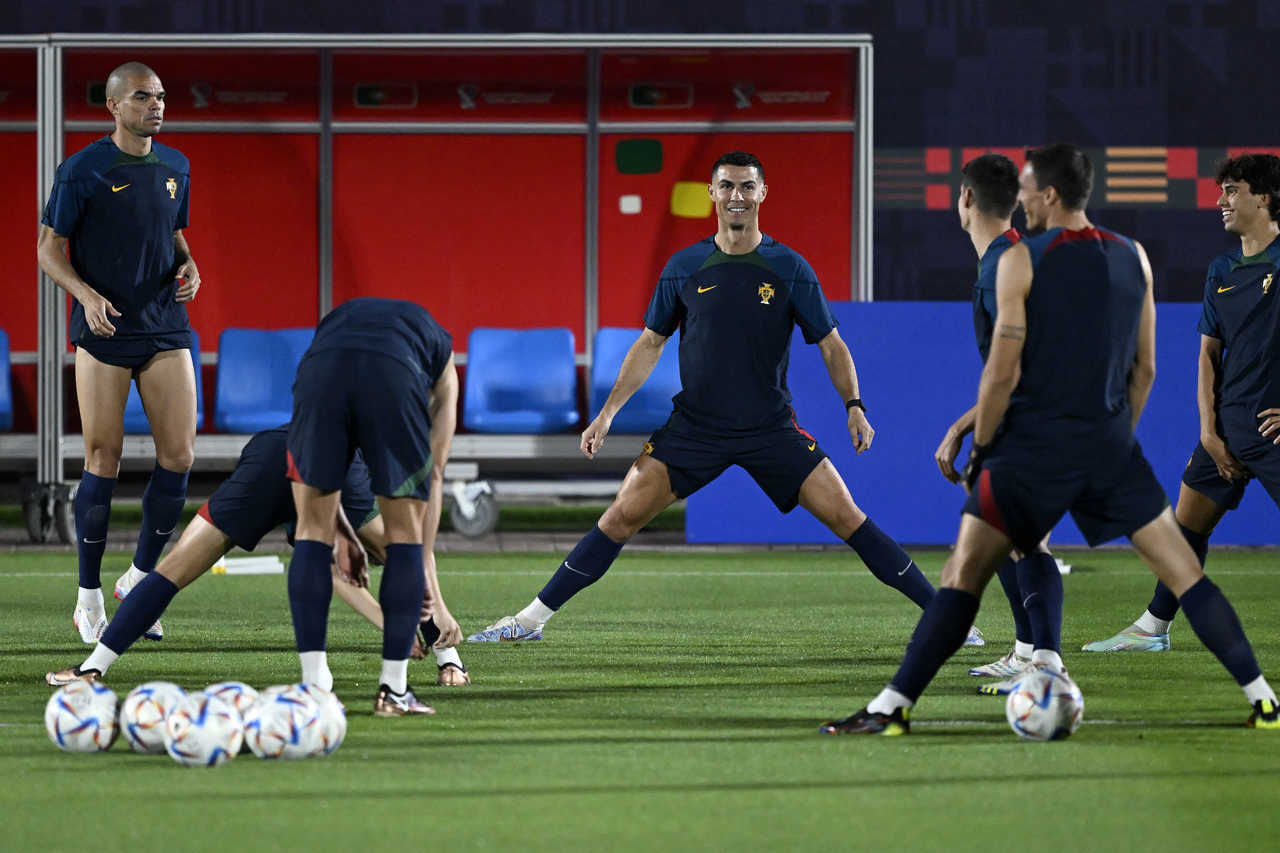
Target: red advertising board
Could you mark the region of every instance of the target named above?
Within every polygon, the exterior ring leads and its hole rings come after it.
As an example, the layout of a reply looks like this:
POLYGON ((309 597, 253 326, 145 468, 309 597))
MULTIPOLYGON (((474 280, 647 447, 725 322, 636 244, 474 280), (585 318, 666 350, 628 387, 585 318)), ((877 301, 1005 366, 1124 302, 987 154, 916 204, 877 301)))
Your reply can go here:
POLYGON ((166 119, 172 121, 314 121, 319 119, 318 92, 319 62, 315 52, 257 50, 253 51, 171 50, 68 50, 65 55, 64 76, 65 117, 69 119, 110 120, 105 104, 105 83, 108 73, 123 62, 135 60, 145 63, 157 73, 166 91, 166 119))
POLYGON ((334 119, 347 121, 464 121, 581 122, 586 120, 585 55, 582 51, 448 51, 440 52, 347 52, 334 55, 334 119))
POLYGON ((600 118, 605 121, 756 120, 849 120, 853 119, 855 76, 854 51, 846 50, 759 51, 723 49, 689 50, 609 51, 602 55, 603 92, 600 118))
POLYGON ((35 121, 37 117, 37 53, 31 49, 0 49, 0 121, 35 121))

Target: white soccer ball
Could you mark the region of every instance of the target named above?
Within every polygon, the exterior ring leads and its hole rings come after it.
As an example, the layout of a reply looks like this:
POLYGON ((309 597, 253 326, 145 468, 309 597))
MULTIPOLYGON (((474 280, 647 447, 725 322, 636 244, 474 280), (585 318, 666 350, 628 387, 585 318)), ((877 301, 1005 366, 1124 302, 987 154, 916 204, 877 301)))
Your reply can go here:
POLYGON ((192 693, 182 698, 172 709, 166 719, 164 730, 164 743, 167 753, 178 763, 188 766, 216 766, 232 760, 239 751, 243 741, 244 727, 241 717, 231 704, 217 697, 202 693, 192 693))
POLYGON ((1038 668, 1024 673, 1008 696, 1006 702, 1006 718, 1016 734, 1029 740, 1044 741, 1065 739, 1075 732, 1083 718, 1084 702, 1080 688, 1066 675, 1038 668))
POLYGON ((347 729, 346 708, 335 694, 313 684, 299 684, 294 686, 298 691, 307 693, 317 702, 320 714, 320 733, 318 746, 313 754, 318 757, 329 756, 343 743, 347 729))
POLYGON ((225 681, 209 685, 202 691, 207 694, 216 696, 232 705, 242 718, 257 701, 259 694, 254 688, 242 682, 236 681, 225 681))
POLYGON ((176 684, 165 681, 152 681, 141 684, 130 692, 120 706, 119 722, 123 736, 135 752, 146 754, 159 754, 165 752, 164 735, 165 720, 172 709, 186 694, 184 690, 176 684))
POLYGON ((96 752, 106 750, 113 744, 119 733, 117 721, 118 698, 115 693, 104 685, 78 680, 57 690, 48 700, 45 710, 45 726, 50 739, 61 749, 71 752, 96 752))
POLYGON ((265 689, 260 695, 259 700, 246 714, 245 722, 246 740, 253 753, 261 758, 298 760, 307 758, 322 749, 322 720, 320 706, 314 697, 299 685, 279 685, 265 689))

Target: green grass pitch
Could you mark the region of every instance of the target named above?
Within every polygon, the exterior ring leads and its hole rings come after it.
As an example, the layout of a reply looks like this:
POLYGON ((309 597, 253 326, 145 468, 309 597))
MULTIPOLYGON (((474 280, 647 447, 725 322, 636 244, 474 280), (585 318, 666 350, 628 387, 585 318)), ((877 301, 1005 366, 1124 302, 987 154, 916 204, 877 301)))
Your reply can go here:
MULTIPOLYGON (((61 754, 41 726, 45 671, 78 663, 86 651, 72 632, 73 554, 0 554, 0 849, 7 850, 454 850, 1001 850, 1030 846, 1089 851, 1267 850, 1280 836, 1280 735, 1243 728, 1249 709, 1237 687, 1179 618, 1170 653, 1086 655, 1078 647, 1122 628, 1147 602, 1152 578, 1127 550, 1068 554, 1078 569, 1066 578, 1065 661, 1086 699, 1085 721, 1073 739, 1048 745, 1022 742, 1005 726, 1002 700, 976 695, 967 667, 1007 652, 1013 631, 998 585, 989 590, 979 621, 991 644, 961 651, 923 696, 909 738, 838 738, 816 734, 818 722, 860 708, 892 675, 919 611, 871 577, 851 553, 778 551, 741 553, 624 553, 607 577, 566 606, 539 644, 462 647, 475 684, 463 689, 436 688, 431 662, 412 663, 409 678, 439 711, 431 718, 376 719, 369 713, 381 649, 373 629, 335 601, 329 637, 336 691, 350 709, 347 741, 330 759, 266 763, 246 754, 220 769, 184 769, 163 756, 134 756, 121 741, 103 755, 61 754)), ((121 696, 142 680, 169 678, 190 689, 228 678, 264 685, 292 681, 298 674, 283 577, 205 577, 178 597, 165 615, 166 639, 157 645, 143 640, 109 672, 108 682, 121 696)), ((443 555, 442 582, 463 628, 473 630, 527 603, 556 565, 554 554, 443 555)), ((1280 569, 1275 552, 1213 551, 1209 572, 1232 599, 1273 683, 1280 681, 1280 569)), ((937 578, 944 554, 918 553, 927 575, 937 578)), ((127 565, 127 555, 110 554, 102 575, 109 580, 127 565)))

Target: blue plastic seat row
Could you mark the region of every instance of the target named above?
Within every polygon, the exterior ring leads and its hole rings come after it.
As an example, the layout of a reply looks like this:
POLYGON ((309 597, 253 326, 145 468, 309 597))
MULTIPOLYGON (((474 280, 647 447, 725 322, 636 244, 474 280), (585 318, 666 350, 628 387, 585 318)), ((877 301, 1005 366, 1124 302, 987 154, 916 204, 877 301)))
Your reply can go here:
MULTIPOLYGON (((474 432, 503 434, 560 433, 572 430, 579 422, 577 373, 573 332, 565 328, 520 330, 478 327, 469 336, 463 407, 463 426, 474 432)), ((227 328, 220 335, 214 418, 216 429, 229 433, 251 433, 287 422, 291 417, 292 385, 296 369, 315 332, 313 327, 273 330, 227 328)), ((616 416, 611 429, 615 433, 646 433, 663 424, 671 412, 671 399, 680 389, 677 334, 669 342, 649 379, 616 416)), ((588 419, 595 418, 607 397, 624 357, 641 332, 637 329, 609 327, 597 331, 587 394, 588 419)), ((0 329, 0 430, 11 430, 13 417, 8 336, 0 329)), ((148 434, 149 424, 135 384, 127 401, 124 421, 126 434, 148 434)), ((197 426, 204 422, 199 336, 193 334, 192 354, 197 392, 197 426)))

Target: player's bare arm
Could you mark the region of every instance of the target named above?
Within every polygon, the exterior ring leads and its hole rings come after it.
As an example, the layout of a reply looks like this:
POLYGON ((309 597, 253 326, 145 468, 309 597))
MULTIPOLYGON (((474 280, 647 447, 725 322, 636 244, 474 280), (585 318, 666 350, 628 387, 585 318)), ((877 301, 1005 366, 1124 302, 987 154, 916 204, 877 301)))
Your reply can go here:
POLYGON ((1248 477, 1248 471, 1231 452, 1221 435, 1218 426, 1218 390, 1220 383, 1224 346, 1222 340, 1202 334, 1197 377, 1197 402, 1200 426, 1200 442, 1216 464, 1220 476, 1228 482, 1248 477))
POLYGON ((201 278, 195 262, 191 255, 189 246, 180 229, 174 232, 174 252, 179 265, 175 273, 175 279, 179 281, 179 286, 175 294, 175 301, 181 303, 191 302, 195 297, 201 285, 201 278))
POLYGON ((1128 378, 1128 396, 1131 409, 1131 425, 1135 430, 1143 411, 1156 376, 1156 361, 1155 336, 1156 316, 1153 292, 1153 278, 1148 258, 1141 244, 1134 241, 1145 278, 1146 288, 1139 324, 1139 331, 1135 359, 1128 378))
POLYGON ((434 550, 443 505, 444 471, 449 456, 452 438, 456 429, 456 417, 459 385, 452 355, 433 387, 430 402, 432 461, 430 495, 423 524, 423 552, 425 583, 424 606, 428 610, 441 633, 435 644, 438 649, 457 645, 462 639, 461 630, 445 603, 438 580, 434 550))
POLYGON ((976 420, 977 405, 974 405, 950 425, 934 455, 935 461, 943 477, 952 483, 959 483, 961 479, 953 464, 959 453, 964 437, 973 431, 976 420))
POLYGON ((660 357, 668 338, 646 327, 630 348, 623 360, 616 380, 600 412, 584 431, 580 441, 580 449, 589 459, 602 449, 613 419, 617 413, 650 376, 660 357))
POLYGON ((366 589, 369 585, 368 558, 359 536, 339 503, 334 548, 334 560, 338 569, 337 578, 348 584, 366 589))
POLYGON ((1029 250, 1020 243, 1007 251, 1001 256, 997 269, 997 317, 989 356, 981 376, 973 437, 974 444, 985 448, 994 439, 997 428, 1008 407, 1012 392, 1018 382, 1021 358, 1026 336, 1026 301, 1029 295, 1033 273, 1029 250))
POLYGON ((58 286, 79 302, 84 309, 86 321, 93 334, 102 337, 111 337, 116 330, 110 321, 109 316, 122 316, 108 300, 83 281, 72 265, 67 254, 68 238, 58 234, 46 225, 41 225, 37 244, 37 257, 40 268, 58 286))
MULTIPOLYGON (((844 402, 861 398, 855 364, 848 348, 835 328, 817 344, 834 387, 844 402)), ((875 431, 869 423, 861 406, 847 406, 848 428, 856 452, 860 454, 871 447, 875 431)))

